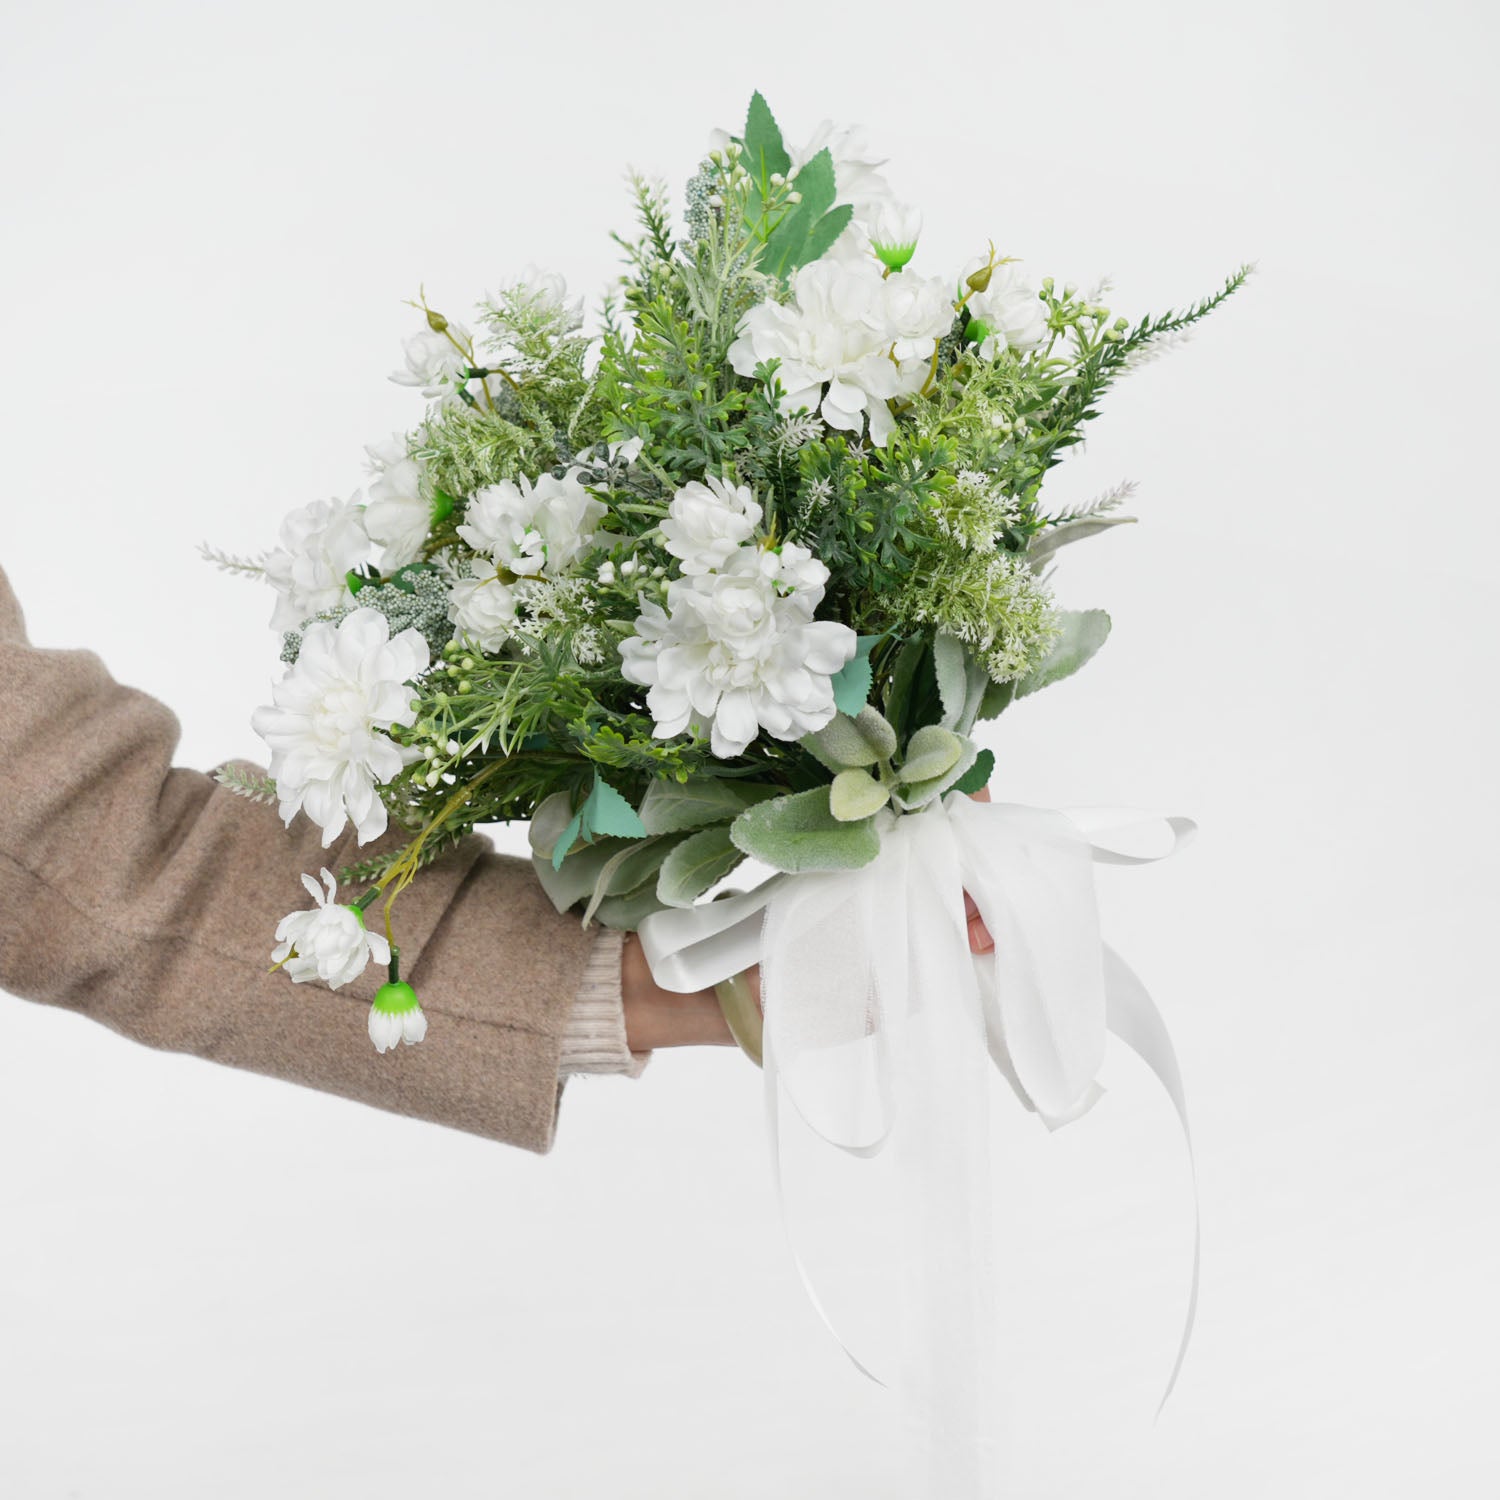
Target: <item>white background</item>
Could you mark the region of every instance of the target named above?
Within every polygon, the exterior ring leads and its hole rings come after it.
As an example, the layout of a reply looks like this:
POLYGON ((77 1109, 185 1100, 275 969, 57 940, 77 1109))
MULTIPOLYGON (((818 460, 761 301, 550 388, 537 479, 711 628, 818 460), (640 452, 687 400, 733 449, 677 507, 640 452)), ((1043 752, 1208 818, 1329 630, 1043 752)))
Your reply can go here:
MULTIPOLYGON (((596 298, 614 269, 626 160, 681 186, 712 125, 737 128, 758 85, 795 139, 825 116, 867 123, 897 189, 925 207, 929 271, 995 242, 1062 280, 1114 275, 1113 305, 1132 314, 1190 299, 1245 257, 1261 274, 1181 352, 1129 379, 1052 486, 1059 501, 1136 477, 1140 523, 1067 553, 1058 580, 1064 603, 1109 607, 1116 635, 1089 671, 993 725, 998 796, 1045 805, 1121 801, 1197 816, 1201 841, 1173 865, 1102 873, 1107 929, 1150 983, 1180 1046, 1198 1130, 1207 1262, 1200 1331, 1176 1398, 1151 1426, 1185 1296, 1186 1166, 1165 1103, 1129 1057, 1111 1058, 1106 1102, 1056 1138, 1001 1110, 1013 1495, 1165 1500, 1493 1495, 1500 1027, 1484 934, 1494 907, 1494 466, 1480 451, 1495 406, 1493 11, 1483 4, 823 4, 6 4, 0 39, 4 475, 1 553, 39 644, 98 648, 116 674, 179 710, 184 765, 263 754, 247 723, 277 668, 265 594, 200 562, 197 540, 257 552, 287 509, 361 484, 362 444, 416 420, 413 394, 387 383, 418 287, 451 312, 535 260, 596 298)), ((545 1159, 128 1043, 78 1017, 0 999, 0 1492, 9 1497, 471 1496, 896 1500, 890 1399, 849 1366, 803 1299, 773 1210, 756 1072, 735 1050, 659 1053, 642 1079, 570 1083, 555 1150, 545 1159)))

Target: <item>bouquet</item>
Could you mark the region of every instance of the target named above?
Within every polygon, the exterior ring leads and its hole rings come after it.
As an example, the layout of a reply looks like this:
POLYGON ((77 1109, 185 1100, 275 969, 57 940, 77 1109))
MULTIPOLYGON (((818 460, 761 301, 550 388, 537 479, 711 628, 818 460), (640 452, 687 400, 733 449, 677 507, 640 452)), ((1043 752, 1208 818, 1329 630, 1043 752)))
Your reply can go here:
MULTIPOLYGON (((1148 1030, 1124 967, 1098 940, 1089 862, 1153 857, 1151 821, 972 803, 996 769, 974 726, 1079 670, 1107 639, 1107 613, 1058 609, 1049 582, 1061 549, 1127 522, 1124 484, 1083 505, 1049 509, 1043 487, 1115 381, 1179 340, 1245 282, 1248 266, 1188 309, 1133 320, 1002 253, 991 240, 961 267, 922 267, 919 212, 894 199, 860 132, 826 125, 792 149, 758 93, 737 136, 718 132, 686 188, 680 226, 661 183, 632 175, 638 232, 617 239, 627 267, 590 326, 560 277, 530 270, 481 302, 471 327, 421 299, 396 380, 428 403, 412 430, 371 446, 368 494, 312 503, 286 517, 277 548, 254 560, 207 555, 270 584, 286 673, 252 721, 270 748, 270 779, 226 769, 229 785, 315 819, 327 845, 351 822, 363 844, 395 824, 412 835, 399 850, 306 883, 317 904, 283 919, 272 958, 294 979, 345 984, 372 959, 391 968, 369 1017, 380 1050, 424 1037, 420 1000, 398 976, 393 905, 423 865, 480 823, 528 819, 536 875, 557 907, 610 927, 640 931, 660 982, 695 989, 763 961, 768 1099, 775 1110, 773 1065, 819 1138, 862 1154, 893 1138, 894 1114, 952 1096, 977 1039, 1027 1104, 1054 1125, 1089 1107, 1106 1024, 1148 1030), (972 893, 997 943, 992 964, 972 965, 961 936, 963 890, 972 893), (747 858, 776 873, 747 895, 711 900, 747 858), (955 1026, 946 1043, 900 1046, 923 1026, 955 1026)), ((928 1224, 943 1220, 927 1170, 928 1224)), ((1155 820, 1173 848, 1187 825, 1155 820)), ((948 1148, 974 1127, 950 1117, 948 1148)))

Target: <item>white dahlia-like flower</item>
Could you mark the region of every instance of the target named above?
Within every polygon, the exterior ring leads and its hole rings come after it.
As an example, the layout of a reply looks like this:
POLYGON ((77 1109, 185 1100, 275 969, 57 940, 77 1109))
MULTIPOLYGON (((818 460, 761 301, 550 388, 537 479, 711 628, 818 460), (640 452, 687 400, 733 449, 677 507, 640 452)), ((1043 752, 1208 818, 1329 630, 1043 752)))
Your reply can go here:
POLYGON ((608 509, 579 482, 577 468, 570 468, 561 480, 546 472, 533 483, 523 475, 518 482, 504 481, 477 491, 470 501, 457 533, 472 546, 515 575, 560 578, 593 542, 597 525, 608 509))
MULTIPOLYGON (((1024 280, 1016 263, 1008 262, 994 266, 987 289, 971 296, 966 306, 972 318, 979 319, 984 325, 985 335, 980 341, 979 353, 982 358, 990 359, 1007 346, 1024 353, 1041 345, 1047 333, 1047 311, 1036 290, 1024 280)), ((964 276, 983 267, 988 262, 983 257, 966 267, 964 276)))
POLYGON ((826 119, 821 122, 808 142, 800 148, 788 148, 794 169, 799 169, 826 147, 829 151, 834 169, 837 202, 853 205, 855 219, 866 224, 877 214, 881 206, 894 200, 891 189, 881 170, 887 159, 875 159, 861 126, 840 127, 826 119))
POLYGON ((363 565, 370 551, 357 494, 348 500, 315 501, 289 514, 280 526, 279 547, 268 554, 264 562, 265 576, 276 590, 277 600, 270 624, 277 631, 296 630, 308 617, 336 607, 347 598, 346 572, 363 565))
POLYGON ((251 724, 271 749, 270 771, 277 785, 280 815, 287 824, 300 809, 322 828, 325 848, 352 822, 361 845, 379 836, 387 827, 387 810, 375 791, 419 755, 414 748, 399 745, 382 731, 415 722, 411 681, 430 664, 430 648, 419 630, 409 628, 390 639, 387 618, 372 608, 357 608, 337 623, 315 621, 304 633, 297 661, 273 688, 273 704, 256 709, 251 724))
POLYGON ((625 679, 648 688, 647 701, 658 737, 669 738, 690 728, 709 733, 713 755, 727 759, 741 754, 762 729, 776 738, 793 741, 826 725, 836 712, 831 679, 854 655, 858 638, 847 625, 812 618, 828 578, 828 569, 803 548, 789 544, 778 554, 752 547, 738 548, 723 571, 676 579, 667 588, 667 610, 641 596, 636 635, 619 645, 625 679))
POLYGON ((718 476, 709 476, 704 482, 694 481, 677 490, 669 506, 669 515, 659 526, 667 551, 679 559, 682 574, 690 576, 714 571, 724 566, 740 545, 750 539, 763 514, 747 485, 731 486, 718 476))
MULTIPOLYGON (((896 425, 886 403, 897 396, 914 394, 927 379, 930 352, 952 321, 952 306, 945 296, 934 297, 924 290, 927 284, 914 278, 912 286, 893 291, 873 256, 860 261, 818 260, 798 269, 791 280, 792 302, 784 306, 769 299, 748 311, 727 356, 737 373, 749 376, 760 363, 777 358, 784 394, 780 408, 784 415, 803 409, 818 411, 829 426, 860 433, 868 420, 870 441, 883 447, 896 425)), ((906 272, 888 282, 906 281, 906 272)))
POLYGON ((458 634, 470 639, 488 654, 498 652, 509 637, 516 621, 517 601, 515 590, 501 578, 494 563, 483 559, 472 559, 469 574, 455 580, 451 586, 449 616, 458 634))
POLYGON ((366 449, 375 477, 369 488, 363 526, 371 539, 383 548, 379 567, 388 574, 417 560, 431 524, 431 503, 422 495, 422 472, 419 463, 409 455, 405 435, 394 435, 389 442, 367 445, 366 449))
POLYGON ((371 959, 386 965, 390 960, 389 944, 384 936, 367 930, 362 913, 356 907, 334 903, 338 883, 330 871, 324 867, 320 872, 324 886, 305 872, 300 879, 317 904, 312 908, 295 911, 282 918, 275 933, 278 944, 271 956, 295 982, 321 981, 335 990, 361 975, 371 959))

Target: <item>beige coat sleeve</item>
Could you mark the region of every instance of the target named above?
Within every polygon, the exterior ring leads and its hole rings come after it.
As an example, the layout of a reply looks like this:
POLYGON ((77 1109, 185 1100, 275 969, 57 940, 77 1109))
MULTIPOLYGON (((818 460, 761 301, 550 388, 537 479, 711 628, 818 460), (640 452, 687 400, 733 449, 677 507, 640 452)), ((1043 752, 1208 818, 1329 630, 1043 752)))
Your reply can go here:
POLYGON ((28 643, 20 607, 0 569, 0 987, 20 997, 77 1010, 146 1045, 194 1054, 545 1153, 552 1148, 564 1080, 558 1076, 562 1042, 597 934, 553 910, 525 861, 497 854, 488 840, 475 834, 421 872, 393 908, 403 976, 414 983, 430 1023, 426 1041, 378 1056, 365 1034, 368 1003, 385 974, 377 965, 337 992, 268 972, 275 925, 283 914, 308 903, 298 875, 342 866, 405 841, 395 830, 360 849, 349 830, 324 850, 319 829, 300 813, 287 830, 273 807, 237 797, 204 772, 172 765, 181 725, 163 703, 115 681, 91 650, 41 650, 28 643))

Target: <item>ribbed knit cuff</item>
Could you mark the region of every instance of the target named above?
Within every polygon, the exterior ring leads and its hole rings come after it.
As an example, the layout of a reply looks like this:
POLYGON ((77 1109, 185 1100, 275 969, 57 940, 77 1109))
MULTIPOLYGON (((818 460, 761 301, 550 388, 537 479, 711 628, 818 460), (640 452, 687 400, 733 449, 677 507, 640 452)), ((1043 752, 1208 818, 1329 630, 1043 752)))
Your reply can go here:
POLYGON ((584 1073, 625 1075, 631 1078, 638 1078, 653 1054, 649 1051, 634 1052, 629 1049, 624 1021, 621 982, 622 933, 602 928, 585 968, 563 1037, 559 1066, 559 1076, 584 1073))

